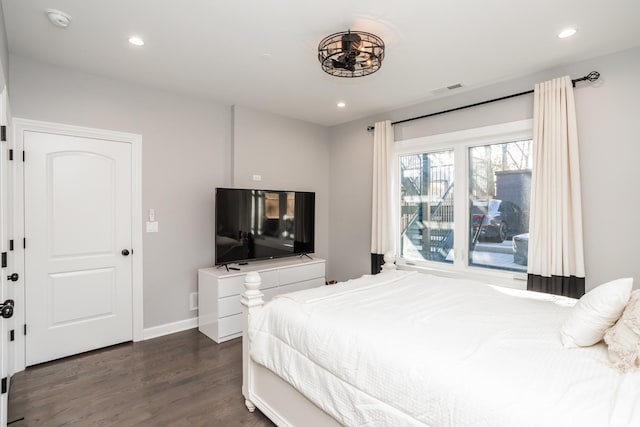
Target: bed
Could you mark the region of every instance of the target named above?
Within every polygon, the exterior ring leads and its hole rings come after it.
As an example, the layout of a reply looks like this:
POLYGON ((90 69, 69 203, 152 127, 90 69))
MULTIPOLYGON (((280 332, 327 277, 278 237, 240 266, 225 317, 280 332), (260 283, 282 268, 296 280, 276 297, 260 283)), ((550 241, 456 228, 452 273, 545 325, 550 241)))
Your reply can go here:
POLYGON ((387 263, 384 273, 338 284, 282 295, 263 307, 259 274, 247 274, 242 303, 245 310, 243 348, 243 393, 247 407, 252 411, 257 407, 278 426, 427 426, 431 427, 640 426, 640 372, 622 373, 612 368, 603 343, 583 348, 567 349, 562 346, 558 332, 576 300, 568 298, 508 289, 476 282, 396 270, 387 263))

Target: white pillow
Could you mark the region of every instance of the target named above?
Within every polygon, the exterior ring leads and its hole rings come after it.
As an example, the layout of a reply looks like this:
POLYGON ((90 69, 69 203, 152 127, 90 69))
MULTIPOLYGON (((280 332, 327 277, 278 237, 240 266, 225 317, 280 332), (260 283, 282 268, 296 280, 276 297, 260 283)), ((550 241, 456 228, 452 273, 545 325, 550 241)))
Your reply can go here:
POLYGON ((604 337, 604 341, 608 345, 609 357, 615 367, 624 372, 640 369, 640 290, 636 290, 631 293, 629 301, 624 310, 620 318, 613 327, 606 330, 604 337))
POLYGON ((633 278, 624 278, 615 280, 598 286, 580 298, 561 327, 561 339, 564 346, 568 348, 591 346, 602 340, 606 329, 610 328, 620 317, 630 297, 633 283, 633 278))

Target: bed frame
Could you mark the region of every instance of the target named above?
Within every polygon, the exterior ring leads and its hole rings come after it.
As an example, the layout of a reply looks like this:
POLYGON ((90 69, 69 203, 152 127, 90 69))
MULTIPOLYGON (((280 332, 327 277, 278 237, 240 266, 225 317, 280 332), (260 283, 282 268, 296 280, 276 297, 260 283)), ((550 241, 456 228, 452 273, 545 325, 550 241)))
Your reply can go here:
MULTIPOLYGON (((242 393, 245 399, 245 404, 251 413, 257 408, 277 425, 281 427, 291 427, 300 426, 311 427, 340 426, 341 424, 328 414, 310 401, 292 386, 271 371, 252 360, 250 356, 251 343, 249 337, 248 328, 251 317, 260 312, 264 304, 263 295, 260 290, 261 278, 257 272, 249 272, 245 277, 245 290, 241 297, 241 303, 243 307, 243 374, 242 393)), ((382 267, 383 271, 396 269, 392 253, 387 253, 384 257, 385 263, 382 267)))

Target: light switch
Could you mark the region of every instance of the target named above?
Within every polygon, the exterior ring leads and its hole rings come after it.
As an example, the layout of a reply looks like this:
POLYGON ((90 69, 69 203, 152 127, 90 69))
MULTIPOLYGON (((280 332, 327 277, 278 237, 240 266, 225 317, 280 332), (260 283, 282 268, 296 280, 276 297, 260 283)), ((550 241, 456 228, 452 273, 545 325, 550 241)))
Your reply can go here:
POLYGON ((254 174, 253 177, 253 181, 261 181, 262 179, 261 175, 254 174))
POLYGON ((155 220, 155 209, 150 207, 148 217, 149 221, 154 222, 155 220))
POLYGON ((156 221, 147 221, 146 224, 146 232, 151 233, 157 233, 159 230, 158 222, 156 221))

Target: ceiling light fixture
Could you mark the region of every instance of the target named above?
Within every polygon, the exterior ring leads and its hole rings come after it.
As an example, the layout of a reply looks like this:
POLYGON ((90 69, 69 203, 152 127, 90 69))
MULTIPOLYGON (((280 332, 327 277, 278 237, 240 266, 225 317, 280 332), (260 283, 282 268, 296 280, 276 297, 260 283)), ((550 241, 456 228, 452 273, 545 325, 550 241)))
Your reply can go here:
POLYGON ((133 36, 128 39, 128 40, 130 44, 137 46, 142 46, 144 45, 144 41, 139 37, 135 36, 133 36))
POLYGON ((382 64, 384 57, 385 45, 381 38, 371 33, 350 30, 333 34, 325 38, 319 43, 318 50, 318 58, 323 70, 330 75, 341 77, 362 77, 373 73, 379 70, 382 64))
POLYGON ((47 9, 45 12, 50 22, 55 26, 61 28, 67 28, 71 21, 71 16, 61 11, 54 9, 47 9))
POLYGON ((342 102, 338 102, 337 105, 338 108, 344 108, 346 107, 346 103, 341 101, 342 102))
POLYGON ((563 30, 558 34, 558 38, 567 38, 572 36, 576 33, 576 29, 574 28, 568 28, 563 30))

